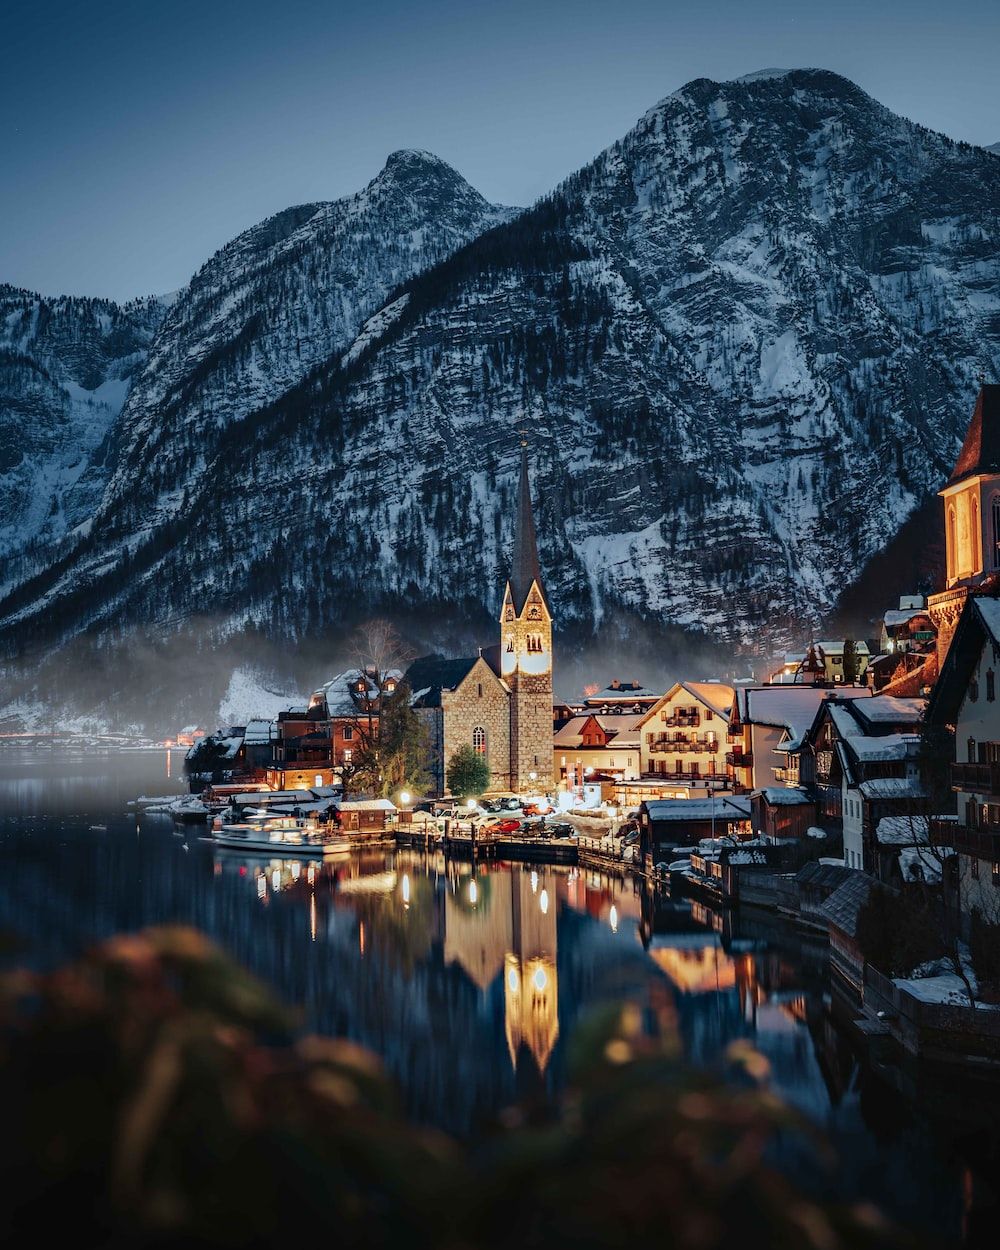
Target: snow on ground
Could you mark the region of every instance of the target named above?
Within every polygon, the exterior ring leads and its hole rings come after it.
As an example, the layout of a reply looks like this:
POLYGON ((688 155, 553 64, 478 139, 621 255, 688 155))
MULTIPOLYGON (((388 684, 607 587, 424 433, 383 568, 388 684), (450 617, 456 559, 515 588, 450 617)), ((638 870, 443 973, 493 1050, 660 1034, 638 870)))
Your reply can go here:
POLYGON ((240 666, 233 671, 227 690, 220 703, 218 716, 220 725, 236 724, 244 725, 250 720, 257 718, 272 719, 291 704, 305 702, 298 693, 278 691, 264 684, 260 675, 251 669, 240 666))

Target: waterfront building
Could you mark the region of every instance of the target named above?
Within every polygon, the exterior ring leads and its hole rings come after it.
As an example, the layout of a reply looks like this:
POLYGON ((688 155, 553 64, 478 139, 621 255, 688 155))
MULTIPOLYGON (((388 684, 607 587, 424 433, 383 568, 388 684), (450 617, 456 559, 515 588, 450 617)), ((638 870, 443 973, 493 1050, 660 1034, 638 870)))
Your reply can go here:
POLYGON ((734 688, 721 682, 680 681, 676 683, 638 718, 636 727, 640 737, 639 769, 643 776, 707 791, 727 786, 729 779, 726 767, 726 733, 734 698, 734 688))

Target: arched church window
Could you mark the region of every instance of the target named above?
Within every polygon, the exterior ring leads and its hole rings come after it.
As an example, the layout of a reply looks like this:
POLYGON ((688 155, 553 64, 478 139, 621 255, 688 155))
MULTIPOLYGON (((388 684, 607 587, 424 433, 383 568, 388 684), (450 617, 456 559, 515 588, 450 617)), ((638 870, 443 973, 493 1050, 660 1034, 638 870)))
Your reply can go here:
POLYGON ((472 739, 473 750, 479 755, 486 755, 486 731, 484 727, 480 726, 476 726, 473 730, 472 739))
POLYGON ((1000 494, 993 495, 991 506, 991 520, 992 558, 991 563, 992 569, 1000 569, 1000 494))
POLYGON ((512 622, 515 617, 514 611, 512 607, 508 607, 505 611, 504 618, 507 622, 512 622))

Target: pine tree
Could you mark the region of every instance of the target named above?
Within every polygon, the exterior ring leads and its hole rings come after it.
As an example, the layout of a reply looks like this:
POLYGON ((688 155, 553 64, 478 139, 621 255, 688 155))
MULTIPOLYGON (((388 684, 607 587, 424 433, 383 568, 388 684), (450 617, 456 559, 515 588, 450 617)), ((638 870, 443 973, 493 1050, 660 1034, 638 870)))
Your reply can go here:
POLYGON ((470 745, 466 744, 459 748, 451 757, 447 765, 446 776, 449 792, 459 798, 474 797, 480 795, 487 789, 490 779, 490 772, 487 760, 470 745))

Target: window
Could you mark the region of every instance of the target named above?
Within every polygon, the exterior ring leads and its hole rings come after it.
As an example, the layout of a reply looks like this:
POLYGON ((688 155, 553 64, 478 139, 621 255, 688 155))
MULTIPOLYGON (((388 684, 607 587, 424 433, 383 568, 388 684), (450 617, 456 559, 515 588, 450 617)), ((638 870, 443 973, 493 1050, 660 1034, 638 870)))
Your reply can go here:
POLYGON ((992 567, 1000 570, 1000 495, 994 495, 991 506, 992 520, 992 567))
POLYGON ((979 695, 979 685, 977 679, 974 678, 969 682, 968 697, 971 702, 977 702, 979 695))
POLYGON ((542 640, 539 635, 528 634, 526 641, 526 648, 529 653, 541 653, 543 649, 542 640))
POLYGON ((967 761, 970 763, 976 763, 976 739, 970 736, 967 741, 967 761))
POLYGON ((478 697, 481 698, 483 697, 483 686, 480 681, 477 685, 478 697))
POLYGON ((993 669, 988 669, 986 676, 986 700, 989 702, 994 702, 996 697, 995 684, 995 673, 993 669))
POLYGON ((992 883, 994 887, 1000 888, 1000 862, 994 861, 992 864, 992 883))
POLYGON ((350 763, 352 759, 352 749, 345 749, 343 752, 343 761, 346 763, 350 763))
POLYGON ((679 758, 675 760, 675 774, 680 775, 683 770, 683 761, 679 758))
POLYGON ((485 728, 481 726, 474 727, 472 738, 472 743, 474 751, 480 755, 486 755, 486 733, 485 728))
POLYGON ((353 726, 344 726, 342 732, 343 741, 353 741, 353 726))
POLYGON ((692 761, 690 766, 692 778, 697 778, 699 775, 699 770, 700 766, 698 761, 692 761))

